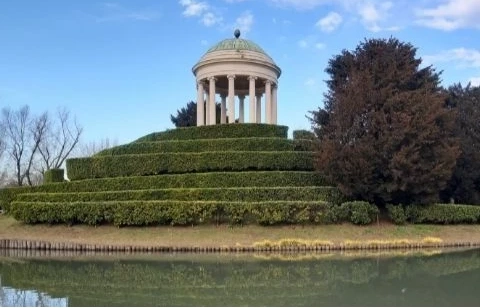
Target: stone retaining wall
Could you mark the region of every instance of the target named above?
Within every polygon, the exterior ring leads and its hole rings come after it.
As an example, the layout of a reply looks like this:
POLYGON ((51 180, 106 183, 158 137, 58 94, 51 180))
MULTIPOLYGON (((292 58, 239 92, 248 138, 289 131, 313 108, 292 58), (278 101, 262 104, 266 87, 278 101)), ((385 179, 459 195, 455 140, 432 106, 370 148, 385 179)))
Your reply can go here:
POLYGON ((346 245, 342 243, 331 245, 322 245, 306 247, 302 246, 269 247, 247 246, 188 246, 184 247, 174 246, 165 246, 121 245, 91 244, 86 244, 63 242, 55 242, 24 240, 10 239, 0 239, 0 249, 27 250, 50 251, 98 252, 161 252, 170 253, 174 252, 187 253, 197 252, 208 253, 231 252, 294 252, 317 251, 333 251, 356 250, 376 250, 409 249, 436 248, 455 248, 480 247, 480 242, 465 242, 423 243, 382 245, 374 244, 364 244, 346 245))

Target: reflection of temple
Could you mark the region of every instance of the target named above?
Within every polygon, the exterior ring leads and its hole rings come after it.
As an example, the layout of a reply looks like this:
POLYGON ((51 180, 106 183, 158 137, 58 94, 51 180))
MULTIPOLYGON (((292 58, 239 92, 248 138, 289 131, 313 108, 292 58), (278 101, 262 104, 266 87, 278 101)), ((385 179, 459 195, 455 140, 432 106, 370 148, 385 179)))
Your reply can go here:
POLYGON ((244 99, 248 95, 248 103, 249 115, 248 122, 255 123, 277 124, 277 91, 278 79, 281 73, 280 69, 268 55, 254 42, 240 38, 240 30, 235 30, 235 38, 224 40, 211 47, 192 69, 197 81, 197 126, 208 125, 215 125, 216 119, 215 96, 220 94, 221 102, 221 123, 235 123, 236 109, 235 97, 238 97, 238 118, 240 123, 247 122, 244 115, 245 111, 244 99), (264 94, 264 110, 262 113, 262 98, 264 94), (262 114, 264 114, 264 119, 262 122, 262 114), (206 109, 203 102, 207 104, 206 109))
POLYGON ((0 307, 68 307, 68 298, 54 298, 47 294, 33 290, 23 290, 17 289, 2 285, 2 280, 0 275, 0 307))

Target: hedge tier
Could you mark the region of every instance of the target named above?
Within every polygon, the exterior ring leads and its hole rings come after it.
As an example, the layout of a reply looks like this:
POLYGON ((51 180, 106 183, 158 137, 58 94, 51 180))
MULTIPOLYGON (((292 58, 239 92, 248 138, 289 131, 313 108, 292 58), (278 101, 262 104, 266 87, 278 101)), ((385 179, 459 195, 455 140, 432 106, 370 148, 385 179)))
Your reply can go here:
POLYGON ((410 205, 405 208, 405 214, 408 220, 414 223, 448 224, 475 224, 480 223, 480 206, 471 205, 449 204, 433 204, 435 205, 426 206, 410 205))
POLYGON ((0 189, 0 208, 8 211, 10 203, 21 193, 39 192, 50 193, 114 191, 125 190, 158 189, 156 188, 182 188, 217 187, 259 187, 314 186, 323 186, 328 185, 324 177, 314 172, 298 171, 246 171, 244 172, 216 172, 184 174, 169 174, 145 177, 141 176, 113 178, 93 179, 83 180, 71 182, 55 183, 32 187, 20 187, 0 189))
POLYGON ((270 170, 313 170, 313 152, 298 152, 294 151, 274 152, 236 151, 238 152, 214 152, 192 153, 175 153, 145 154, 110 156, 100 156, 84 158, 76 158, 67 160, 68 178, 73 181, 82 179, 127 176, 153 175, 167 173, 187 173, 194 172, 227 171, 270 170))
POLYGON ((174 140, 150 142, 136 142, 119 146, 104 150, 96 154, 96 156, 135 154, 168 153, 195 152, 235 151, 311 151, 313 147, 311 140, 292 140, 274 137, 270 138, 261 137, 263 138, 254 137, 252 138, 207 139, 199 140, 174 140))
POLYGON ((27 202, 80 202, 103 201, 123 201, 136 200, 140 201, 157 200, 196 201, 246 201, 250 202, 259 201, 327 201, 340 204, 343 200, 338 189, 333 187, 245 187, 243 188, 185 188, 165 189, 135 190, 96 192, 60 193, 37 193, 21 194, 16 197, 16 201, 27 202))
POLYGON ((166 140, 185 140, 206 139, 229 138, 256 137, 274 137, 287 138, 288 131, 288 127, 284 126, 265 124, 243 123, 245 124, 232 124, 214 125, 194 127, 183 127, 150 134, 136 140, 135 142, 140 142, 166 140))
POLYGON ((30 224, 40 223, 59 224, 73 224, 77 223, 90 225, 109 224, 120 226, 165 225, 188 225, 204 223, 228 223, 232 224, 245 223, 256 223, 264 225, 307 223, 317 223, 330 222, 325 219, 330 215, 333 206, 327 202, 319 201, 300 202, 296 201, 252 202, 193 201, 130 201, 53 203, 31 202, 13 202, 11 212, 15 219, 30 224))

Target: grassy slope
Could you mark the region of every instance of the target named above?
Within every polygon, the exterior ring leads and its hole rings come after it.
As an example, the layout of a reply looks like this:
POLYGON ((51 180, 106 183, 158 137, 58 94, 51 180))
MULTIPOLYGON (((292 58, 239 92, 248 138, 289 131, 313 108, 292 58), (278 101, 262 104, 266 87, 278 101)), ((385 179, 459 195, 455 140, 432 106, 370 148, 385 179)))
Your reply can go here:
POLYGON ((85 226, 71 226, 25 225, 5 215, 0 215, 0 239, 41 240, 55 242, 72 242, 88 244, 135 245, 188 246, 222 246, 249 245, 262 240, 278 240, 287 238, 329 240, 338 243, 348 240, 365 241, 375 239, 401 239, 420 240, 428 236, 441 238, 446 242, 480 242, 480 228, 476 225, 457 225, 453 226, 435 225, 416 225, 398 226, 388 223, 374 224, 366 227, 356 226, 350 224, 314 226, 288 226, 266 227, 255 226, 235 227, 224 226, 161 227, 119 228, 112 226, 89 227, 85 226))

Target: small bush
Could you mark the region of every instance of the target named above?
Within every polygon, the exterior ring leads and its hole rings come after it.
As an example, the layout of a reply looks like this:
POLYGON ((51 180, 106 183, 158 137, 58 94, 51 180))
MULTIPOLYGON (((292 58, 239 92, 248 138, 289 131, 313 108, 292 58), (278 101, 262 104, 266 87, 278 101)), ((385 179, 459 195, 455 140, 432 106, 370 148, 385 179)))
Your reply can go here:
POLYGON ((313 170, 313 152, 304 152, 288 151, 278 152, 238 151, 234 152, 212 152, 190 153, 168 153, 110 156, 99 156, 84 158, 76 158, 67 160, 68 177, 72 181, 93 178, 152 175, 168 173, 182 173, 224 171, 272 170, 313 170))
POLYGON ((374 221, 379 213, 378 207, 374 205, 364 201, 353 201, 349 202, 344 202, 340 207, 339 219, 342 220, 346 218, 354 224, 365 225, 369 224, 374 221))
POLYGON ((262 137, 274 137, 287 138, 288 130, 288 126, 283 126, 267 124, 244 123, 240 124, 210 125, 207 126, 191 127, 183 127, 150 134, 136 140, 135 142, 140 142, 166 140, 184 140, 205 139, 228 138, 262 137))
POLYGON ((386 207, 390 218, 395 224, 400 225, 405 224, 407 221, 407 217, 405 213, 404 207, 401 205, 396 205, 388 204, 386 207))
POLYGON ((43 179, 44 184, 51 183, 63 182, 64 180, 64 169, 51 169, 44 172, 44 181, 43 179))

